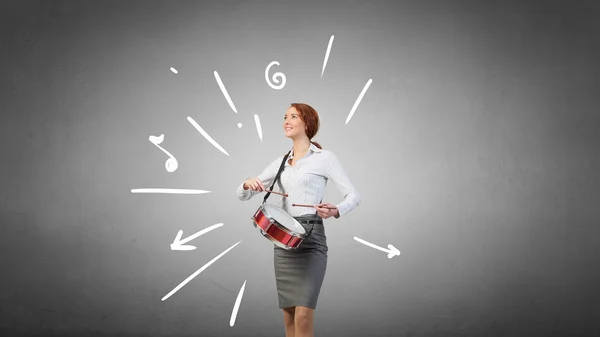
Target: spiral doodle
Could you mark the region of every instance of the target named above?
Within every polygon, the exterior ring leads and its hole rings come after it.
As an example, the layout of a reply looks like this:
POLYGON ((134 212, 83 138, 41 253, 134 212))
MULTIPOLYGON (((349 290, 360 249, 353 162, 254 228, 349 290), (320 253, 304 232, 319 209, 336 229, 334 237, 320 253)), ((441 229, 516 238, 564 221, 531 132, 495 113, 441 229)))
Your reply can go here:
POLYGON ((272 78, 275 83, 279 83, 281 78, 282 82, 280 85, 276 86, 272 84, 269 78, 268 73, 271 66, 275 64, 279 66, 279 62, 275 61, 272 61, 267 67, 265 71, 265 78, 268 85, 272 88, 278 90, 282 89, 285 86, 286 82, 286 75, 281 72, 277 72, 273 74, 272 78))

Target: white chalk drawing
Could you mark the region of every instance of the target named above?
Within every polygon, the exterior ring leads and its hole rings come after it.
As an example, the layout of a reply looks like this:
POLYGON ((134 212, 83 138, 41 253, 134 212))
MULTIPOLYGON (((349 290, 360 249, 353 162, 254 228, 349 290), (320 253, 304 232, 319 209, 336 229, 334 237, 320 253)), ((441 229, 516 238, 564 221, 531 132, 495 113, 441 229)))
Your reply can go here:
POLYGON ((188 245, 183 245, 189 242, 200 236, 205 234, 213 230, 223 226, 222 222, 205 228, 204 229, 193 234, 182 240, 181 237, 184 231, 180 230, 175 237, 175 239, 171 245, 171 250, 192 250, 196 249, 196 246, 188 245))
POLYGON ((276 90, 280 90, 281 89, 285 86, 286 82, 286 75, 281 72, 277 72, 273 74, 272 78, 275 83, 279 83, 279 77, 282 81, 281 85, 276 86, 272 84, 268 76, 269 70, 274 64, 279 66, 279 62, 275 61, 272 61, 267 67, 265 71, 265 78, 268 85, 272 88, 276 90))
POLYGON ((256 126, 257 132, 262 143, 263 136, 262 138, 262 130, 259 117, 257 114, 254 114, 254 118, 256 126))
POLYGON ((170 297, 184 286, 194 278, 202 272, 228 252, 242 242, 241 239, 240 241, 233 245, 229 248, 214 258, 199 269, 187 278, 161 299, 163 301, 164 301, 170 297))
POLYGON ((211 191, 192 189, 177 189, 155 188, 139 188, 137 189, 131 189, 131 193, 148 193, 171 194, 200 194, 211 193, 211 191))
POLYGON ((334 35, 333 34, 330 38, 326 52, 324 60, 322 70, 321 77, 322 79, 324 71, 326 67, 326 66, 330 53, 332 45, 334 39, 334 35))
POLYGON ((171 173, 178 169, 178 162, 174 156, 166 150, 160 146, 164 139, 164 134, 162 134, 158 137, 154 136, 149 136, 149 141, 152 143, 160 149, 166 154, 169 156, 169 157, 165 163, 165 167, 167 171, 171 173))
POLYGON ((234 305, 231 316, 230 321, 230 327, 234 326, 237 315, 244 292, 246 283, 246 280, 245 280, 239 292, 234 305))
POLYGON ((182 230, 179 230, 173 242, 170 246, 171 250, 188 251, 195 250, 197 247, 190 245, 186 245, 184 244, 195 239, 202 235, 207 233, 215 229, 223 226, 223 223, 219 223, 214 225, 213 225, 197 232, 195 234, 191 235, 184 239, 181 239, 183 232, 182 230))
POLYGON ((209 142, 220 151, 228 156, 230 155, 211 137, 201 128, 193 118, 189 117, 187 117, 187 119, 209 142))
POLYGON ((367 83, 365 85, 359 96, 355 102, 346 120, 345 124, 349 124, 348 123, 354 114, 364 95, 368 89, 372 82, 372 79, 369 79, 367 83))
POLYGON ((237 114, 237 110, 226 89, 217 71, 214 71, 214 76, 225 98, 233 111, 237 114))
MULTIPOLYGON (((223 223, 218 223, 183 238, 183 230, 179 230, 170 246, 172 251, 191 251, 197 249, 197 246, 186 244, 191 241, 217 228, 222 227, 223 223)), ((208 262, 189 276, 162 298, 162 302, 168 299, 206 269, 243 241, 240 240, 208 262)), ((131 189, 131 193, 189 194, 199 194, 212 193, 210 191, 195 189, 149 188, 131 189)), ((274 73, 272 77, 273 82, 280 85, 274 85, 269 77, 269 70, 274 65, 280 66, 279 61, 272 61, 265 70, 265 80, 272 89, 280 90, 286 86, 286 75, 281 72, 274 73)), ((169 156, 164 166, 168 172, 174 172, 178 167, 178 162, 174 156, 160 146, 164 139, 164 133, 158 137, 150 135, 149 140, 169 156)), ((186 117, 190 124, 195 127, 198 132, 216 148, 229 157, 229 154, 191 117, 186 117)), ((360 243, 387 253, 389 259, 400 255, 400 251, 390 244, 387 249, 378 246, 356 237, 353 238, 360 243)), ((230 320, 230 327, 234 326, 246 286, 246 279, 240 289, 233 308, 230 320)), ((237 110, 218 72, 214 70, 214 77, 229 106, 237 114, 237 110)), ((346 125, 350 121, 371 84, 373 79, 369 79, 354 104, 346 120, 346 125)), ((334 38, 331 34, 322 66, 321 79, 328 63, 334 38)), ((254 119, 259 139, 263 142, 263 134, 259 116, 254 113, 254 119)), ((178 74, 178 70, 170 66, 171 73, 178 74)), ((310 205, 296 205, 294 206, 315 207, 310 205)), ((242 128, 242 123, 237 123, 238 128, 242 128)))
POLYGON ((373 248, 377 249, 386 253, 388 253, 388 258, 390 259, 395 256, 399 256, 400 255, 400 251, 390 244, 388 244, 388 249, 383 248, 368 242, 357 237, 354 237, 355 240, 363 244, 373 248))

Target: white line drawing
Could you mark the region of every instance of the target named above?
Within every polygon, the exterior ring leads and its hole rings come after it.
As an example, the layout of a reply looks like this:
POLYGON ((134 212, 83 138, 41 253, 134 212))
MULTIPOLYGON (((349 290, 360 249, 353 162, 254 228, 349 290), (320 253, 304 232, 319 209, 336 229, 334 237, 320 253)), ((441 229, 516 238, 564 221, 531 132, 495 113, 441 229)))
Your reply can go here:
POLYGON ((254 118, 256 126, 257 132, 262 143, 263 138, 262 137, 262 130, 259 117, 257 114, 254 114, 254 118))
POLYGON ((220 258, 227 253, 241 242, 241 240, 214 258, 199 269, 187 278, 176 287, 170 292, 161 299, 161 301, 164 301, 170 297, 176 292, 184 286, 190 281, 219 259, 220 258))
POLYGON ((369 79, 367 83, 365 85, 359 96, 353 106, 346 120, 346 125, 349 122, 356 110, 364 95, 371 84, 372 83, 372 79, 369 79))
POLYGON ((183 245, 186 243, 198 237, 215 229, 223 226, 223 223, 220 223, 213 225, 197 232, 195 234, 191 235, 186 238, 182 240, 183 231, 179 230, 173 242, 170 246, 171 250, 188 251, 194 250, 198 247, 190 245, 183 245))
POLYGON ((322 79, 324 71, 326 67, 326 66, 330 53, 330 52, 334 38, 334 36, 333 34, 330 38, 326 52, 322 69, 321 77, 322 79))
MULTIPOLYGON (((170 246, 171 251, 188 251, 197 250, 196 246, 187 243, 223 225, 219 223, 203 229, 182 239, 183 230, 179 230, 170 246)), ((243 241, 240 240, 205 264, 179 284, 162 298, 162 302, 169 298, 222 257, 243 241)), ((212 193, 211 191, 192 189, 148 188, 131 189, 131 193, 154 193, 177 194, 199 194, 212 193)), ((274 73, 271 80, 269 76, 270 67, 281 64, 276 61, 271 61, 265 71, 265 78, 271 89, 280 90, 286 86, 286 75, 281 72, 274 73)), ((150 136, 148 140, 169 156, 164 166, 168 172, 175 172, 178 167, 178 162, 175 157, 159 145, 164 141, 164 133, 158 137, 150 136)), ((186 118, 205 139, 209 141, 213 146, 226 155, 231 156, 191 117, 186 118)), ((390 244, 387 245, 388 249, 383 248, 356 237, 353 238, 358 242, 386 253, 389 259, 400 255, 400 251, 390 244)), ((229 324, 233 327, 236 321, 245 290, 246 279, 240 289, 233 307, 229 324)), ((230 108, 237 114, 238 112, 218 72, 214 70, 214 77, 230 108)), ((369 79, 356 100, 346 120, 346 125, 350 121, 367 91, 372 83, 372 79, 369 79)), ((331 53, 332 46, 335 36, 331 34, 327 47, 322 67, 321 78, 323 78, 331 53)), ((263 133, 259 116, 254 114, 254 120, 259 138, 263 143, 263 133)), ((178 70, 170 66, 170 71, 174 74, 178 74, 178 70)), ((242 123, 237 123, 237 128, 242 128, 242 123)))
POLYGON ((222 92, 228 103, 234 112, 237 114, 237 110, 228 93, 217 71, 214 71, 214 76, 222 92))
POLYGON ((152 193, 175 194, 200 194, 211 193, 211 191, 200 190, 192 189, 175 189, 155 188, 141 188, 137 189, 131 189, 131 193, 152 193))
POLYGON ((240 290, 236 299, 230 320, 230 327, 234 326, 237 315, 244 291, 245 290, 246 280, 245 281, 240 290))
POLYGON ((265 78, 268 85, 272 88, 278 90, 282 89, 285 86, 286 82, 286 75, 281 72, 277 72, 273 74, 272 78, 275 83, 279 83, 278 77, 282 79, 282 83, 278 86, 274 86, 270 81, 268 74, 270 67, 275 64, 279 66, 279 62, 275 61, 272 61, 267 67, 265 71, 265 78))
POLYGON ((170 153, 159 145, 163 142, 164 138, 164 134, 162 134, 158 137, 154 136, 151 135, 148 140, 160 149, 169 156, 169 157, 165 163, 165 167, 167 171, 171 173, 178 169, 178 162, 176 158, 170 153))
POLYGON ((388 244, 388 249, 383 248, 368 242, 357 237, 354 237, 355 240, 370 247, 377 249, 384 252, 388 253, 388 258, 390 259, 395 256, 399 256, 400 255, 400 251, 390 244, 388 244))
POLYGON ((189 117, 187 117, 187 119, 204 137, 214 146, 223 153, 229 156, 229 154, 211 137, 200 127, 193 118, 189 117))

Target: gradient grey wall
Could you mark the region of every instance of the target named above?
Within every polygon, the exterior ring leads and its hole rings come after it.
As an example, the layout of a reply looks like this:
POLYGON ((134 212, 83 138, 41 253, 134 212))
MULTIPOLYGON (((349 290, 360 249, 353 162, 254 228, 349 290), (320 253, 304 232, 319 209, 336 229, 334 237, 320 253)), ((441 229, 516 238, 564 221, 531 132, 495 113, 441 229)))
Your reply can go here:
MULTIPOLYGON (((287 103, 300 100, 316 107, 322 116, 322 128, 315 140, 336 153, 364 199, 360 207, 338 220, 328 220, 329 266, 316 313, 316 336, 589 336, 600 332, 598 199, 598 114, 599 6, 593 2, 512 2, 444 1, 294 2, 4 1, 1 6, 0 212, 0 331, 1 335, 112 336, 283 336, 282 313, 278 310, 272 263, 272 246, 256 232, 249 219, 262 199, 241 202, 235 198, 235 187, 292 146, 280 128, 287 103), (225 225, 191 242, 199 248, 190 252, 171 251, 169 245, 180 228, 186 236, 219 222, 225 225), (196 270, 240 239, 240 244, 163 303, 160 299, 196 270), (148 187, 206 189, 213 193, 201 195, 132 194, 130 189, 148 187), (281 62, 270 73, 281 71, 288 77, 284 90, 273 90, 265 83, 264 70, 271 61, 281 62), (148 141, 148 136, 165 134, 164 147, 180 161, 175 173, 165 171, 166 155, 148 141), (403 254, 390 260, 384 253, 353 241, 354 236, 382 246, 395 245, 403 254), (231 156, 224 155, 203 138, 185 119, 191 115, 231 156), (228 324, 237 293, 245 280, 246 288, 234 328, 228 324), (217 70, 239 112, 232 112, 212 75, 217 70), (374 80, 349 124, 344 122, 367 80, 374 80), (320 76, 329 36, 336 35, 324 75, 320 76), (252 117, 256 112, 261 118, 264 140, 258 139, 252 117)), ((342 198, 333 185, 328 188, 326 201, 337 202, 342 198)))

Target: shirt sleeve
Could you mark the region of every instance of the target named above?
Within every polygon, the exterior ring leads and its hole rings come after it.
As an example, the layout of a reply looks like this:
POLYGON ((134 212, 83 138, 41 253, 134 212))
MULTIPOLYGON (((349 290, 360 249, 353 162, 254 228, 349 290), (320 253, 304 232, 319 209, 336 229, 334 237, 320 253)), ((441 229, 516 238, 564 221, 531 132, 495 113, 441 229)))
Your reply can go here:
POLYGON ((329 151, 326 157, 326 171, 329 179, 333 181, 345 199, 336 205, 340 216, 346 214, 358 206, 361 202, 360 196, 357 190, 348 177, 339 161, 335 155, 329 151))
MULTIPOLYGON (((282 161, 284 156, 280 156, 266 167, 261 173, 257 176, 264 186, 266 190, 270 187, 274 180, 282 161)), ((254 191, 249 189, 245 191, 243 187, 244 181, 237 187, 237 196, 239 200, 245 201, 250 199, 261 192, 254 191)))

